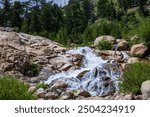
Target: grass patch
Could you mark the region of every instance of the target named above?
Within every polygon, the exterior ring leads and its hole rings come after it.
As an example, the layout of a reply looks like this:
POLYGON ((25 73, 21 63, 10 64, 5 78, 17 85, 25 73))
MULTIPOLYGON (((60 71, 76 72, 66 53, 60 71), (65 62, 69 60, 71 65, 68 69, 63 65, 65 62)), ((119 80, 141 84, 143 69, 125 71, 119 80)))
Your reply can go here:
POLYGON ((0 100, 33 100, 37 98, 30 92, 28 92, 28 90, 29 86, 23 82, 18 80, 15 78, 11 76, 2 76, 4 77, 0 77, 0 100))
POLYGON ((142 82, 147 81, 145 80, 150 80, 150 64, 146 63, 138 62, 140 63, 136 63, 129 65, 128 69, 124 72, 123 76, 124 80, 123 80, 121 84, 120 82, 120 90, 121 92, 125 92, 135 94, 141 94, 141 90, 140 90, 142 82))

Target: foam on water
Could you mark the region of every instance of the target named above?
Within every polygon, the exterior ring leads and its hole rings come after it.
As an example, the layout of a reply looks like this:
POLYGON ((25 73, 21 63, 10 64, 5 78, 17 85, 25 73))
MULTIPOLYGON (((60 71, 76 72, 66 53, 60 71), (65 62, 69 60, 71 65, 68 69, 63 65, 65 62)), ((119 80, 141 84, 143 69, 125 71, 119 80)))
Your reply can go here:
POLYGON ((104 69, 104 65, 106 65, 108 61, 106 60, 104 60, 100 57, 96 56, 96 55, 93 50, 88 47, 81 47, 79 48, 70 50, 66 53, 75 54, 80 54, 84 56, 83 64, 81 68, 76 70, 72 70, 68 72, 63 72, 55 74, 50 76, 46 82, 48 84, 52 84, 56 82, 57 81, 63 81, 68 84, 68 89, 71 90, 83 89, 87 91, 93 96, 100 96, 105 95, 115 90, 116 88, 115 82, 119 76, 121 74, 117 72, 109 69, 109 70, 104 69), (109 78, 107 77, 111 78, 112 81, 114 81, 113 84, 106 86, 105 85, 106 83, 105 78, 109 78), (84 71, 88 71, 82 78, 78 79, 77 76, 84 71))

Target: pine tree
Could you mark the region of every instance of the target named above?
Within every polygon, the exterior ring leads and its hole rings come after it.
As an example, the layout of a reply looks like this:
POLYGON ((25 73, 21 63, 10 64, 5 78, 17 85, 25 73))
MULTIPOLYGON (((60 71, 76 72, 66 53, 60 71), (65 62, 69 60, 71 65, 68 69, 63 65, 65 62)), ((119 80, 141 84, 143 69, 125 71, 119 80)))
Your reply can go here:
POLYGON ((91 0, 83 0, 81 4, 82 8, 83 14, 85 17, 86 22, 91 21, 93 22, 94 20, 94 10, 92 2, 89 1, 91 0))
POLYGON ((13 27, 18 27, 20 30, 22 22, 22 17, 21 16, 23 13, 23 7, 21 3, 22 2, 16 1, 15 1, 13 6, 12 7, 12 11, 13 13, 11 23, 13 27))
POLYGON ((107 15, 107 2, 109 1, 105 0, 99 0, 97 6, 97 15, 101 18, 105 18, 107 15))
POLYGON ((11 0, 1 0, 0 3, 2 4, 3 10, 2 8, 1 12, 2 17, 1 15, 2 18, 2 22, 1 20, 2 26, 11 26, 10 21, 11 23, 11 18, 12 14, 11 9, 11 0))

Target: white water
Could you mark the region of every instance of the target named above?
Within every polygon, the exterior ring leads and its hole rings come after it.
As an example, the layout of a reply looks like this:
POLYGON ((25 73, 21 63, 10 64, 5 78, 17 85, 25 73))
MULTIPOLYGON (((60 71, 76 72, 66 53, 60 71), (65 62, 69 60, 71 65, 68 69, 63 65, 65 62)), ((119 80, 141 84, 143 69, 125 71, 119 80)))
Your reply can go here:
POLYGON ((99 96, 106 95, 111 92, 115 90, 116 90, 116 86, 115 81, 116 81, 120 74, 120 72, 111 70, 111 69, 108 70, 104 69, 104 65, 106 65, 108 61, 107 60, 103 60, 99 57, 97 57, 93 50, 88 47, 81 47, 79 48, 70 50, 66 53, 75 54, 80 54, 84 56, 84 60, 81 68, 77 70, 73 70, 68 72, 64 72, 58 73, 54 75, 50 76, 46 82, 48 84, 52 84, 56 82, 57 81, 63 81, 68 84, 68 89, 71 90, 83 89, 87 91, 93 96, 99 96), (114 81, 113 85, 104 86, 104 80, 107 76, 108 77, 112 79, 112 81, 114 81), (84 71, 89 71, 81 78, 80 78, 81 80, 78 79, 77 76, 84 71))

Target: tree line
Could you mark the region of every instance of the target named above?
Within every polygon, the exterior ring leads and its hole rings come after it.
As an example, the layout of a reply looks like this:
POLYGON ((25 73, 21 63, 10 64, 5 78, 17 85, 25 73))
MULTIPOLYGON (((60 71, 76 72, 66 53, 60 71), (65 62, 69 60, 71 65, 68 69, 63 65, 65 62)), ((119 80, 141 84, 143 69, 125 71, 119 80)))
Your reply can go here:
POLYGON ((0 26, 7 27, 12 27, 16 28, 17 31, 21 31, 27 33, 44 36, 61 43, 66 45, 70 45, 71 43, 80 44, 84 42, 83 35, 89 26, 91 24, 92 24, 99 19, 105 19, 109 21, 117 21, 121 20, 122 17, 127 14, 127 10, 130 8, 138 6, 137 7, 139 8, 139 12, 144 16, 148 16, 148 12, 145 7, 145 4, 147 4, 148 0, 98 0, 95 4, 94 0, 69 0, 69 1, 68 5, 62 7, 52 2, 45 0, 29 0, 25 2, 23 2, 17 1, 13 2, 10 0, 1 0, 0 17, 0 26))

